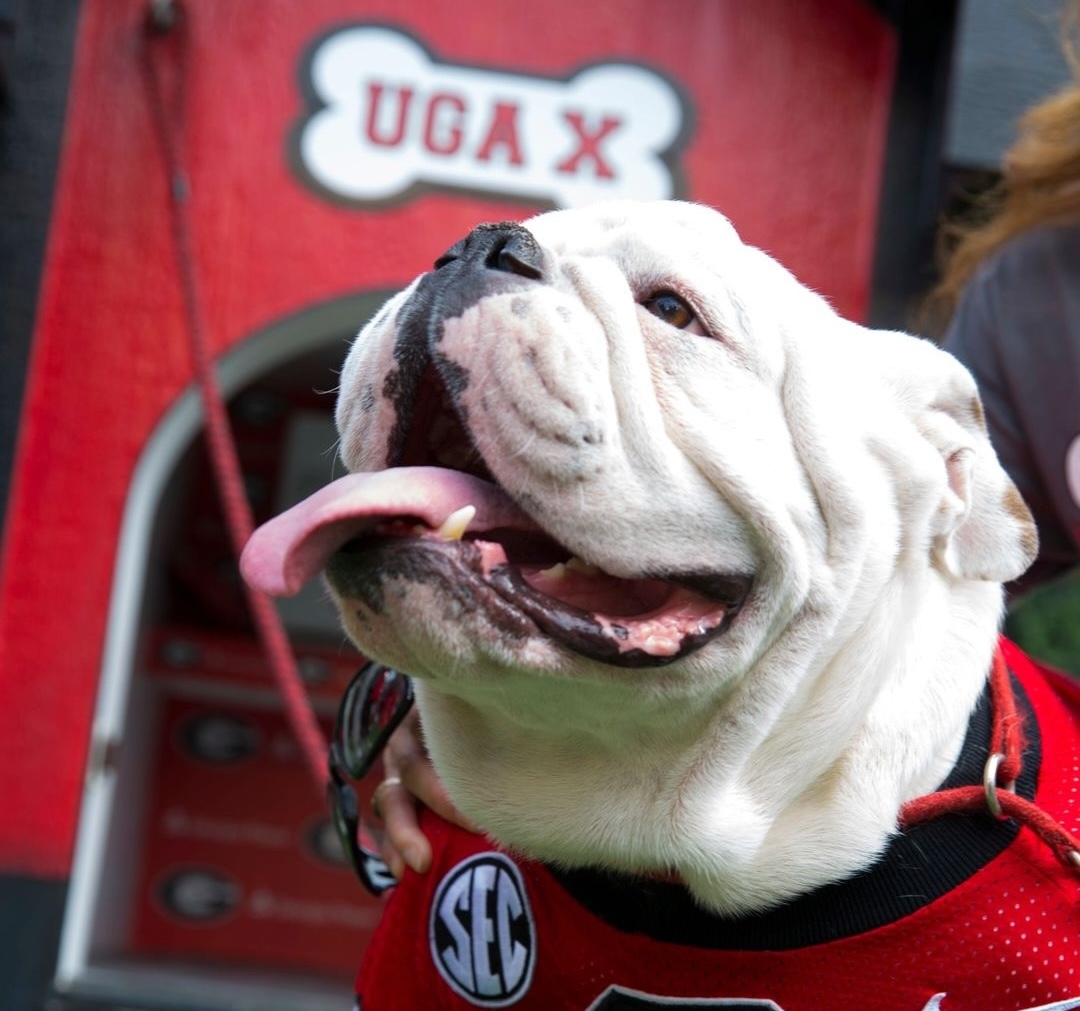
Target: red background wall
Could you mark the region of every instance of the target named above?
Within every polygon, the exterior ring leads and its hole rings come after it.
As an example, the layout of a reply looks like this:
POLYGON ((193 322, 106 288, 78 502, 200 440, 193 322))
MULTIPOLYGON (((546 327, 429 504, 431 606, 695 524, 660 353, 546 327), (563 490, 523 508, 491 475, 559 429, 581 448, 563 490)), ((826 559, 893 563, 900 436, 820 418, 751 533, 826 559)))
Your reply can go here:
MULTIPOLYGON (((190 0, 191 60, 185 96, 196 254, 209 332, 221 352, 282 316, 359 291, 399 287, 480 220, 527 216, 542 208, 491 196, 430 192, 398 206, 362 208, 329 201, 307 188, 290 170, 286 139, 305 108, 297 76, 310 43, 338 24, 369 21, 395 24, 424 43, 441 61, 563 78, 584 65, 609 60, 643 62, 678 83, 693 105, 692 131, 680 159, 687 195, 727 212, 748 241, 767 248, 850 317, 866 310, 893 59, 892 35, 862 0, 759 0, 755 4, 686 0, 619 0, 595 6, 567 0, 493 7, 481 0, 406 5, 370 0, 190 0)), ((42 876, 64 876, 68 871, 103 643, 119 526, 131 475, 147 436, 191 380, 169 224, 167 180, 141 73, 143 0, 102 0, 84 4, 62 161, 0 573, 0 867, 42 876)))

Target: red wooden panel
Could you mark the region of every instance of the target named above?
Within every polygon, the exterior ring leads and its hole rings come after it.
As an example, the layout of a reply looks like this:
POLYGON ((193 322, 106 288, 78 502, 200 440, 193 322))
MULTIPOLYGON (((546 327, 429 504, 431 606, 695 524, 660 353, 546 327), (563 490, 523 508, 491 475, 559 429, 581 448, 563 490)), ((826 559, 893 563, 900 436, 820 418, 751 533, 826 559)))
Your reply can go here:
MULTIPOLYGON (((278 318, 347 294, 401 285, 479 220, 527 216, 539 205, 472 187, 420 190, 390 202, 357 205, 312 188, 293 167, 292 136, 307 112, 303 72, 316 41, 346 24, 386 24, 416 40, 440 65, 567 83, 585 66, 630 62, 668 82, 687 102, 673 162, 685 195, 723 208, 749 240, 770 250, 846 314, 860 316, 866 305, 893 64, 892 33, 862 0, 760 0, 755 4, 688 0, 619 0, 597 5, 558 0, 492 7, 481 0, 405 5, 374 0, 188 0, 192 33, 186 141, 193 187, 192 210, 208 328, 222 351, 278 318)), ((6 805, 0 825, 0 867, 43 875, 64 875, 68 869, 100 663, 121 513, 134 466, 150 432, 191 379, 167 214, 167 184, 141 73, 143 0, 84 4, 65 142, 0 575, 0 790, 6 805)), ((582 156, 577 171, 598 173, 596 158, 582 156)), ((597 150, 613 151, 614 135, 597 150)))

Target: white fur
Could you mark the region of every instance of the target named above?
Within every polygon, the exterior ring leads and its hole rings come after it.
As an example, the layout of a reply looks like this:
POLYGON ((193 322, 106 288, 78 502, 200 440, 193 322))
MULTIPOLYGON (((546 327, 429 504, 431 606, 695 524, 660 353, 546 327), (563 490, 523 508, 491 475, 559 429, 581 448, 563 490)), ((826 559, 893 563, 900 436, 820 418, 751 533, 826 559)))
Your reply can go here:
MULTIPOLYGON (((957 362, 925 341, 847 323, 764 253, 743 245, 725 218, 696 204, 617 204, 546 214, 526 223, 545 251, 547 274, 527 295, 492 295, 447 324, 441 350, 470 371, 466 399, 471 429, 501 485, 550 533, 578 555, 616 575, 699 569, 755 572, 754 592, 727 633, 663 669, 626 670, 582 658, 535 633, 508 640, 480 609, 455 609, 427 588, 388 586, 388 611, 363 615, 343 601, 346 627, 361 649, 420 677, 419 698, 431 755, 457 803, 501 843, 546 861, 679 873, 702 903, 728 913, 764 908, 864 868, 885 848, 902 802, 934 788, 951 767, 990 664, 1001 607, 1000 581, 1021 574, 1035 549, 1031 524, 989 447, 971 378, 957 362), (692 302, 708 336, 674 331, 637 303, 666 288, 692 302)), ((383 388, 406 291, 360 335, 345 366, 338 415, 346 463, 353 470, 380 469, 385 441, 358 404, 383 388)))

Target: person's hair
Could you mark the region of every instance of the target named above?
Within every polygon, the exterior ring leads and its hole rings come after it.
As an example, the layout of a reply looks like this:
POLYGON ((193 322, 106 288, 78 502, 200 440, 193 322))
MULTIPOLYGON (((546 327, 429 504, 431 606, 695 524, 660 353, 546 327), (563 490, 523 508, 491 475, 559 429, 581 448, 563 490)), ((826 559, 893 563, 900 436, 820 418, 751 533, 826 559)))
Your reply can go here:
POLYGON ((1074 78, 1057 93, 1030 108, 1020 119, 1016 139, 1005 155, 1001 180, 979 199, 964 220, 947 222, 940 233, 939 256, 942 262, 940 280, 929 295, 927 307, 932 318, 946 322, 956 306, 963 287, 982 262, 1012 238, 1034 227, 1080 219, 1080 28, 1080 0, 1069 0, 1063 13, 1062 28, 1063 48, 1074 78))

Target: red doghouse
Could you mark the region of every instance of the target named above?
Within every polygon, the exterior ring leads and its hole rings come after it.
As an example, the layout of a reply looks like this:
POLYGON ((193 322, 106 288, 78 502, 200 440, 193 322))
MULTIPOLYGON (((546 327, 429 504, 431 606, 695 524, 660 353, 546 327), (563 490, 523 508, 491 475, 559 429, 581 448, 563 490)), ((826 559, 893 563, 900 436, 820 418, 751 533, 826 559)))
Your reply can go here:
MULTIPOLYGON (((750 5, 652 0, 582 3, 406 5, 370 0, 311 0, 305 3, 187 0, 179 56, 175 36, 147 36, 145 0, 84 4, 0 573, 0 796, 0 870, 37 879, 70 879, 55 984, 59 993, 128 1002, 170 999, 210 1008, 245 999, 265 1008, 345 1006, 350 978, 380 907, 361 893, 329 839, 324 804, 307 776, 252 633, 204 456, 178 263, 195 275, 205 329, 214 346, 256 518, 270 515, 333 476, 332 388, 349 339, 384 298, 480 221, 509 219, 605 197, 686 197, 722 208, 749 242, 769 250, 846 315, 863 318, 868 304, 895 59, 895 32, 874 5, 858 0, 766 0, 750 5), (170 178, 147 90, 147 62, 166 61, 163 112, 183 141, 192 247, 178 251, 170 215, 170 178)), ((355 663, 317 591, 284 613, 316 711, 328 718, 355 663)))

